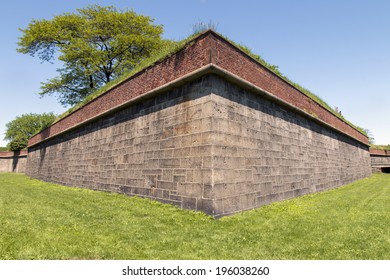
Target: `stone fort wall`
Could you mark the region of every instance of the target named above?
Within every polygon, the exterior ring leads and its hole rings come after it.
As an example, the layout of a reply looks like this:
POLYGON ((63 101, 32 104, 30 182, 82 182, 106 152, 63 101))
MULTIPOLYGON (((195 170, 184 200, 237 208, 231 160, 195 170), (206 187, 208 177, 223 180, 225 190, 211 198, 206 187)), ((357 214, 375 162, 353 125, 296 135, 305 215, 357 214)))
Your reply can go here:
POLYGON ((336 187, 370 175, 371 171, 367 137, 246 55, 213 32, 206 32, 182 50, 134 76, 32 138, 29 142, 29 154, 26 174, 39 179, 69 185, 146 197, 173 204, 185 209, 199 210, 216 217, 258 207, 267 203, 336 187))
POLYGON ((390 151, 388 150, 387 150, 370 149, 370 151, 371 165, 374 172, 381 172, 390 173, 390 151))
POLYGON ((213 115, 213 169, 215 201, 215 207, 218 214, 228 214, 235 211, 255 208, 268 203, 337 187, 371 175, 368 147, 324 125, 315 118, 306 117, 280 104, 226 82, 218 80, 216 90, 212 96, 215 108, 213 115))
POLYGON ((0 172, 11 172, 24 173, 26 168, 27 156, 27 151, 23 150, 22 151, 14 152, 0 152, 0 172))
POLYGON ((271 202, 336 187, 370 175, 370 159, 367 147, 360 143, 311 119, 307 118, 257 94, 241 88, 215 75, 210 74, 179 88, 148 99, 48 141, 29 150, 27 175, 44 180, 69 185, 147 197, 173 204, 185 209, 199 210, 216 217, 258 207, 271 202))

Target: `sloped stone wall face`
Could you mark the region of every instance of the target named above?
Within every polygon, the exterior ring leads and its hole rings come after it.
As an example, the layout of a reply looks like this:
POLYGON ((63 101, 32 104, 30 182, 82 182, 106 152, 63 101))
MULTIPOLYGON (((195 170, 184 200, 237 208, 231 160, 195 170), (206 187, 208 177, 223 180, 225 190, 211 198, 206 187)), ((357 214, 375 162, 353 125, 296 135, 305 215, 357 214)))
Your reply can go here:
POLYGON ((371 154, 371 166, 374 168, 390 168, 390 155, 377 155, 371 154))
POLYGON ((26 169, 27 156, 15 156, 13 157, 0 157, 0 172, 10 172, 23 173, 26 169))
POLYGON ((0 172, 11 172, 10 169, 11 171, 12 158, 10 158, 0 157, 0 172))
POLYGON ((0 172, 10 172, 23 173, 25 172, 27 159, 27 154, 25 153, 15 152, 17 153, 11 152, 2 152, 4 153, 0 153, 0 172))
POLYGON ((36 178, 61 184, 147 197, 173 204, 186 209, 202 210, 212 215, 212 199, 208 190, 211 183, 211 170, 202 164, 210 161, 211 149, 211 124, 210 77, 204 77, 181 88, 160 94, 98 120, 29 149, 27 174, 36 178))
POLYGON ((337 187, 371 175, 370 158, 367 146, 362 144, 355 140, 292 111, 284 107, 257 95, 239 88, 220 79, 216 79, 211 99, 214 107, 212 117, 213 138, 212 136, 213 154, 212 161, 215 204, 214 203, 215 216, 227 215, 239 211, 255 208, 268 203, 337 187))
POLYGON ((63 133, 68 130, 97 118, 119 106, 123 106, 149 92, 176 82, 186 80, 188 76, 199 75, 199 71, 210 71, 210 67, 222 69, 260 89, 266 91, 287 103, 309 113, 317 116, 317 118, 363 143, 368 144, 368 138, 349 124, 312 99, 288 82, 284 80, 226 40, 212 31, 206 31, 186 44, 181 50, 149 66, 108 90, 104 93, 73 112, 31 138, 27 146, 32 147, 47 139, 63 133))
POLYGON ((372 172, 379 172, 390 173, 390 150, 386 150, 372 149, 370 147, 370 152, 371 162, 372 172))
POLYGON ((215 217, 219 217, 260 206, 275 201, 336 187, 370 175, 370 158, 367 146, 328 127, 257 94, 242 89, 215 75, 208 75, 179 88, 156 95, 56 137, 29 148, 27 174, 33 177, 62 184, 148 197, 173 204, 185 209, 200 210, 215 217))

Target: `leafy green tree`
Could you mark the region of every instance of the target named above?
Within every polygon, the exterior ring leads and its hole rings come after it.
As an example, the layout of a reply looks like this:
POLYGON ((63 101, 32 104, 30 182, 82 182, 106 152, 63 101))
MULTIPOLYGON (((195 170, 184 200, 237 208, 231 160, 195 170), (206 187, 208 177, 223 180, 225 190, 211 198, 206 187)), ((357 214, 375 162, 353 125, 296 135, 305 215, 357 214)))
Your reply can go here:
POLYGON ((375 144, 375 139, 373 133, 368 129, 363 129, 363 130, 366 134, 368 138, 369 142, 370 145, 371 143, 371 145, 375 144))
POLYGON ((9 150, 14 151, 20 150, 26 148, 28 143, 29 138, 43 129, 46 128, 52 124, 57 117, 53 113, 49 113, 37 114, 31 113, 29 114, 23 114, 22 116, 18 116, 13 120, 6 124, 6 131, 4 139, 10 141, 7 146, 9 150))
POLYGON ((41 61, 51 62, 56 58, 64 63, 63 68, 58 69, 59 75, 42 84, 40 95, 58 95, 59 102, 64 105, 74 105, 97 89, 134 67, 143 59, 148 57, 165 42, 160 38, 163 31, 162 25, 153 25, 153 19, 147 16, 139 15, 130 10, 117 10, 114 6, 102 7, 95 4, 82 9, 77 9, 77 13, 66 13, 56 16, 50 20, 32 20, 26 29, 20 29, 23 34, 18 43, 18 51, 33 56, 37 55, 41 61))

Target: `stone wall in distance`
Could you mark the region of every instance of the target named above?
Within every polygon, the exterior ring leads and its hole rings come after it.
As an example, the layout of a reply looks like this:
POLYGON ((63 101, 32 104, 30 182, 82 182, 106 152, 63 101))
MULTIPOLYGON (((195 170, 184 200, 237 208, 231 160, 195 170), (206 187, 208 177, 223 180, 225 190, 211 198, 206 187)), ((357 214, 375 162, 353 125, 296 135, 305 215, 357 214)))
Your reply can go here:
POLYGON ((16 152, 0 152, 0 172, 11 172, 24 173, 26 168, 27 156, 27 151, 20 151, 16 152))
POLYGON ((390 168, 390 155, 386 156, 375 155, 371 155, 371 161, 372 167, 386 167, 390 168))

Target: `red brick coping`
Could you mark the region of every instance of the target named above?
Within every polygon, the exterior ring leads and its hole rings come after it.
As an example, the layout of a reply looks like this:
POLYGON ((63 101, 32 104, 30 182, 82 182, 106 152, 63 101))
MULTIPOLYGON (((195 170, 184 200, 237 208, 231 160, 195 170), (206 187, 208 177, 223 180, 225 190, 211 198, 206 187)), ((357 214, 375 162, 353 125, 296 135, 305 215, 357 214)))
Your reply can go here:
POLYGON ((271 97, 289 105, 304 114, 342 133, 351 137, 368 146, 368 138, 360 132, 319 104, 286 81, 281 78, 213 31, 209 30, 201 34, 185 45, 181 50, 133 75, 126 80, 106 92, 34 136, 29 141, 28 146, 31 147, 41 142, 70 130, 121 108, 139 99, 179 85, 208 73, 213 73, 237 82, 244 83, 255 90, 260 91, 271 97))
POLYGON ((369 149, 371 155, 387 156, 389 156, 390 158, 390 150, 385 150, 375 149, 371 149, 370 147, 370 151, 369 149))
POLYGON ((0 158, 11 158, 17 156, 27 156, 27 150, 22 150, 20 151, 14 151, 16 152, 10 151, 4 151, 0 152, 0 158))

